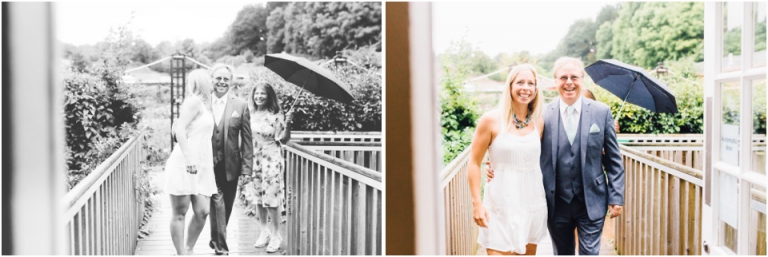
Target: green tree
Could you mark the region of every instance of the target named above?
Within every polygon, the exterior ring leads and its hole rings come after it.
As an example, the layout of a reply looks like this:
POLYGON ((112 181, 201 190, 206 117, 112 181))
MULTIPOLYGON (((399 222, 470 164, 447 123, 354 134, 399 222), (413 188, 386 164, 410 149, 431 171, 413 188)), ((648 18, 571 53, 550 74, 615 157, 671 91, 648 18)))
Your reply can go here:
POLYGON ((462 39, 461 41, 453 42, 451 46, 445 53, 441 55, 441 59, 443 66, 444 76, 441 81, 442 89, 440 96, 441 110, 441 119, 443 139, 443 158, 445 163, 448 163, 470 145, 476 122, 479 116, 476 110, 476 104, 473 99, 466 94, 463 90, 465 82, 469 74, 469 68, 471 65, 470 57, 472 54, 472 47, 466 40, 462 39))
POLYGON ((703 61, 703 3, 697 2, 629 2, 623 4, 618 17, 613 25, 613 32, 611 53, 614 58, 643 67, 654 67, 659 62, 670 60, 677 60, 684 57, 693 56, 696 62, 703 61))
POLYGON ((612 53, 613 39, 613 22, 606 22, 601 25, 596 32, 595 37, 597 42, 596 53, 596 59, 612 59, 613 57, 612 53))
POLYGON ((485 74, 495 71, 498 68, 496 63, 486 54, 478 49, 472 52, 471 59, 471 69, 474 73, 485 74))

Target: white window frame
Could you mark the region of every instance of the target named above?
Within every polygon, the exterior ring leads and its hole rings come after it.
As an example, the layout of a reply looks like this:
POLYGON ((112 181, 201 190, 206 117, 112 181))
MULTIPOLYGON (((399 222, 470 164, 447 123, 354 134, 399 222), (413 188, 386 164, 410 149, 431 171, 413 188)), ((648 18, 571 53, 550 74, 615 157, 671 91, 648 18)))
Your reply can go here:
POLYGON ((720 244, 722 236, 720 214, 719 216, 720 194, 719 182, 712 182, 712 225, 713 239, 712 246, 713 254, 749 254, 750 231, 749 216, 752 208, 750 192, 752 184, 766 188, 766 176, 751 170, 752 156, 751 152, 753 123, 752 114, 752 79, 766 79, 766 67, 753 68, 752 61, 754 43, 753 16, 753 2, 728 2, 729 5, 743 5, 741 45, 741 69, 721 74, 723 54, 723 2, 716 2, 715 7, 715 33, 714 42, 710 41, 704 43, 714 43, 716 73, 712 76, 710 85, 714 85, 713 111, 710 116, 713 120, 713 131, 711 141, 713 145, 711 149, 713 161, 712 178, 718 180, 723 173, 737 177, 739 194, 737 201, 738 211, 736 252, 725 246, 720 244), (723 82, 739 82, 740 91, 739 152, 739 167, 720 161, 720 138, 721 132, 719 127, 722 122, 722 86, 723 82))

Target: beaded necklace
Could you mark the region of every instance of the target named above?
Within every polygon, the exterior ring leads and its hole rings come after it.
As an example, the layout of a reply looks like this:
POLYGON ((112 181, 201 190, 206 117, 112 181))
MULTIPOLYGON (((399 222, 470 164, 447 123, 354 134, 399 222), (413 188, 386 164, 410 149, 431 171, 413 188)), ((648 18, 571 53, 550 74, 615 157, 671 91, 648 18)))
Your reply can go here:
POLYGON ((513 118, 514 126, 519 129, 522 129, 526 127, 530 121, 530 110, 529 110, 524 121, 520 121, 517 117, 516 114, 513 113, 513 118))

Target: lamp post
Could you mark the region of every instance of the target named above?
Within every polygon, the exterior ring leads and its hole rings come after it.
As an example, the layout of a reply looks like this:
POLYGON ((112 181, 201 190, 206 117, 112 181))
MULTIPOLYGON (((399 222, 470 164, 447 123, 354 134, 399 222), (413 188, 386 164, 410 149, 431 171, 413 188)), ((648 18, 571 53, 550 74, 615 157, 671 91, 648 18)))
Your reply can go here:
POLYGON ((664 75, 668 72, 668 70, 667 68, 663 66, 663 62, 658 62, 657 66, 655 70, 658 77, 659 74, 664 75))
POLYGON ((347 58, 342 55, 342 51, 336 51, 336 54, 333 59, 336 66, 337 66, 340 64, 346 64, 347 62, 347 58))

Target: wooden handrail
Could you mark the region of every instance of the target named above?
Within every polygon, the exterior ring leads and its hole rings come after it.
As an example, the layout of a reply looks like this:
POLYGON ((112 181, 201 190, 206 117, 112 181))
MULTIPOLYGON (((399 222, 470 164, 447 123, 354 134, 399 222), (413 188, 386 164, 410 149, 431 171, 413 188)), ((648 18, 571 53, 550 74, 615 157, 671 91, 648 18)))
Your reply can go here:
POLYGON ((288 244, 287 253, 292 255, 382 255, 382 192, 381 173, 330 156, 294 142, 290 142, 285 145, 286 170, 287 234, 285 238, 288 244))
MULTIPOLYGON (((378 182, 382 181, 381 177, 381 173, 375 171, 355 164, 347 161, 331 157, 327 155, 319 153, 311 149, 301 145, 295 142, 289 142, 285 145, 297 149, 296 153, 299 155, 302 155, 306 157, 313 157, 332 165, 338 166, 341 173, 348 176, 353 176, 358 175, 366 177, 378 182)), ((377 189, 381 189, 379 184, 377 189)), ((370 185, 373 183, 365 183, 370 185)))
POLYGON ((129 153, 128 149, 133 148, 138 141, 139 137, 143 137, 143 130, 140 134, 131 138, 116 151, 92 171, 64 196, 64 201, 66 212, 65 218, 70 218, 75 214, 70 212, 81 207, 83 203, 83 196, 90 192, 95 191, 95 185, 103 181, 110 172, 114 171, 115 166, 129 153), (80 204, 76 205, 79 200, 80 204))
POLYGON ((453 160, 441 170, 440 174, 441 182, 441 187, 444 187, 461 169, 457 168, 464 164, 468 161, 470 151, 470 147, 468 147, 463 151, 453 160))
POLYGON ((642 152, 620 144, 620 150, 636 155, 649 160, 654 163, 665 166, 683 173, 687 175, 691 176, 699 180, 697 184, 701 186, 701 181, 703 178, 703 172, 677 163, 642 152))
POLYGON ((144 131, 130 139, 86 177, 72 190, 65 195, 64 202, 66 212, 63 218, 68 237, 69 255, 132 255, 135 250, 139 227, 143 212, 143 196, 136 191, 136 174, 142 171, 141 161, 146 158, 143 146, 144 138, 144 131))
POLYGON ((352 146, 373 147, 381 147, 381 142, 360 142, 340 141, 292 141, 301 145, 306 146, 352 146))

